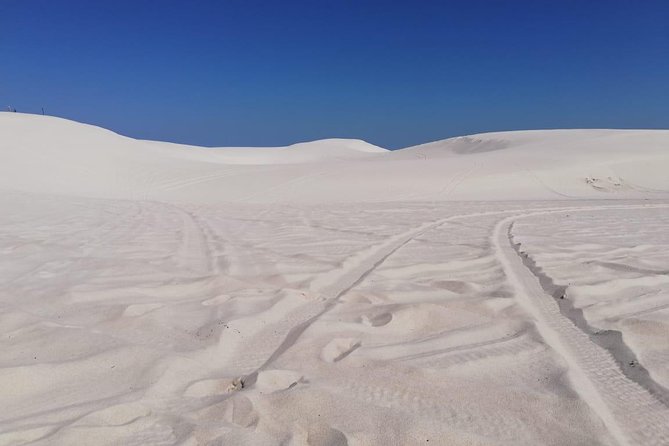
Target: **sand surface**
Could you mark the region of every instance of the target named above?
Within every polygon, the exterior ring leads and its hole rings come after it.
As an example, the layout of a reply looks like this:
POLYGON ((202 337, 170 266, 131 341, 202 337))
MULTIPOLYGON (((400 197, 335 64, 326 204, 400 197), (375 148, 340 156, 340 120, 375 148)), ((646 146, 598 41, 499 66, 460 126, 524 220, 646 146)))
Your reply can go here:
POLYGON ((99 128, 54 118, 0 112, 0 344, 0 445, 604 445, 668 445, 669 441, 669 173, 669 131, 568 130, 496 133, 451 139, 391 152, 361 141, 334 139, 274 149, 201 148, 129 139, 99 128))

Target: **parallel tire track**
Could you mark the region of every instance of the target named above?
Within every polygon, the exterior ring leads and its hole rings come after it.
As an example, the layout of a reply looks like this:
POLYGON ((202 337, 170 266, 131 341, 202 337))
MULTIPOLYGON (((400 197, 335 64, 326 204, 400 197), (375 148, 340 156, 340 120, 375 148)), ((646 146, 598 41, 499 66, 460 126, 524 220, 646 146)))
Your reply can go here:
MULTIPOLYGON (((321 301, 311 302, 294 310, 280 322, 250 335, 253 339, 249 344, 245 344, 244 349, 236 354, 236 369, 244 371, 240 374, 245 383, 253 384, 259 372, 266 368, 294 344, 304 331, 338 302, 339 298, 361 282, 396 252, 404 246, 427 231, 435 229, 448 222, 470 218, 512 213, 518 214, 517 210, 506 210, 454 215, 423 224, 391 237, 380 243, 351 257, 343 268, 319 277, 313 286, 314 290, 321 296, 321 301)), ((539 213, 608 208, 616 206, 592 207, 575 207, 546 208, 539 213)))

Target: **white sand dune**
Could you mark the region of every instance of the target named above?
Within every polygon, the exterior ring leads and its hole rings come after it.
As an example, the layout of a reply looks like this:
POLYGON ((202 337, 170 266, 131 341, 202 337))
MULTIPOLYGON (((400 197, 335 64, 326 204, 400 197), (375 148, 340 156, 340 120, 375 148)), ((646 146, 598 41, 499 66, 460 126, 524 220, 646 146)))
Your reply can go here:
POLYGON ((615 130, 563 130, 492 133, 451 139, 390 152, 359 140, 332 139, 299 144, 284 148, 225 148, 211 149, 129 139, 99 128, 57 118, 3 112, 0 119, 0 187, 23 191, 56 193, 109 198, 149 199, 207 203, 234 202, 269 203, 283 202, 298 203, 457 200, 489 200, 591 198, 667 198, 667 178, 669 131, 615 130))
POLYGON ((280 445, 669 445, 669 255, 669 130, 558 130, 491 133, 450 139, 391 152, 359 140, 331 139, 279 148, 201 148, 126 138, 103 129, 52 117, 0 113, 0 402, 0 445, 210 445, 227 444, 280 445))

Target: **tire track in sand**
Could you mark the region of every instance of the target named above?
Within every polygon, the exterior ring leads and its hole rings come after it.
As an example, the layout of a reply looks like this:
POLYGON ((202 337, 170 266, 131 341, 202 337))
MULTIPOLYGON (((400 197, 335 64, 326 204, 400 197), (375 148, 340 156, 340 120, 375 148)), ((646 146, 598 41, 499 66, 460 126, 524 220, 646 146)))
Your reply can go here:
POLYGON ((338 302, 339 298, 362 281, 389 257, 416 237, 449 221, 466 217, 462 215, 456 215, 425 223, 389 238, 382 242, 354 255, 345 261, 343 267, 319 277, 311 287, 320 295, 320 300, 303 305, 291 312, 280 322, 258 332, 249 343, 244 345, 244 351, 239 353, 235 362, 244 383, 250 385, 256 381, 258 374, 291 347, 305 330, 338 302))
MULTIPOLYGON (((525 265, 509 239, 509 228, 516 219, 542 214, 562 212, 558 210, 545 210, 508 217, 498 222, 492 235, 492 242, 510 284, 515 288, 517 299, 521 305, 535 320, 537 329, 549 346, 563 357, 569 367, 569 374, 575 389, 581 397, 600 417, 614 438, 622 445, 669 445, 669 409, 638 384, 625 376, 610 353, 595 343, 569 319, 562 314, 558 305, 552 297, 545 292, 539 280, 525 265)), ((596 210, 612 208, 608 207, 571 209, 571 211, 596 210)), ((617 206, 626 209, 644 208, 642 206, 617 206)))
MULTIPOLYGON (((304 331, 338 302, 339 298, 360 283, 389 257, 412 240, 424 233, 448 222, 464 219, 512 213, 518 215, 518 210, 497 210, 453 215, 433 221, 427 222, 391 237, 380 243, 349 257, 341 268, 322 275, 316 279, 312 285, 312 290, 319 294, 319 299, 284 312, 281 321, 267 326, 250 335, 250 339, 227 356, 235 361, 230 363, 231 371, 247 384, 252 385, 256 380, 258 373, 266 368, 294 344, 304 331)), ((563 207, 545 208, 540 212, 554 212, 593 208, 594 207, 563 207)), ((594 209, 609 208, 611 206, 601 206, 594 209)))

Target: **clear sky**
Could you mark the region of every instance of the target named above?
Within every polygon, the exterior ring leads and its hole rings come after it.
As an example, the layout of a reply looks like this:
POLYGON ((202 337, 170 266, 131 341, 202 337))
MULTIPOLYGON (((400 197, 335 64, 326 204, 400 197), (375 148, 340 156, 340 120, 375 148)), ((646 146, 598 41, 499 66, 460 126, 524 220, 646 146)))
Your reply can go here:
POLYGON ((361 138, 390 149, 459 135, 488 131, 539 128, 669 128, 669 0, 485 0, 432 1, 308 0, 302 1, 208 0, 0 0, 0 106, 38 113, 43 106, 47 113, 99 125, 129 136, 203 145, 278 145, 329 137, 361 138))

